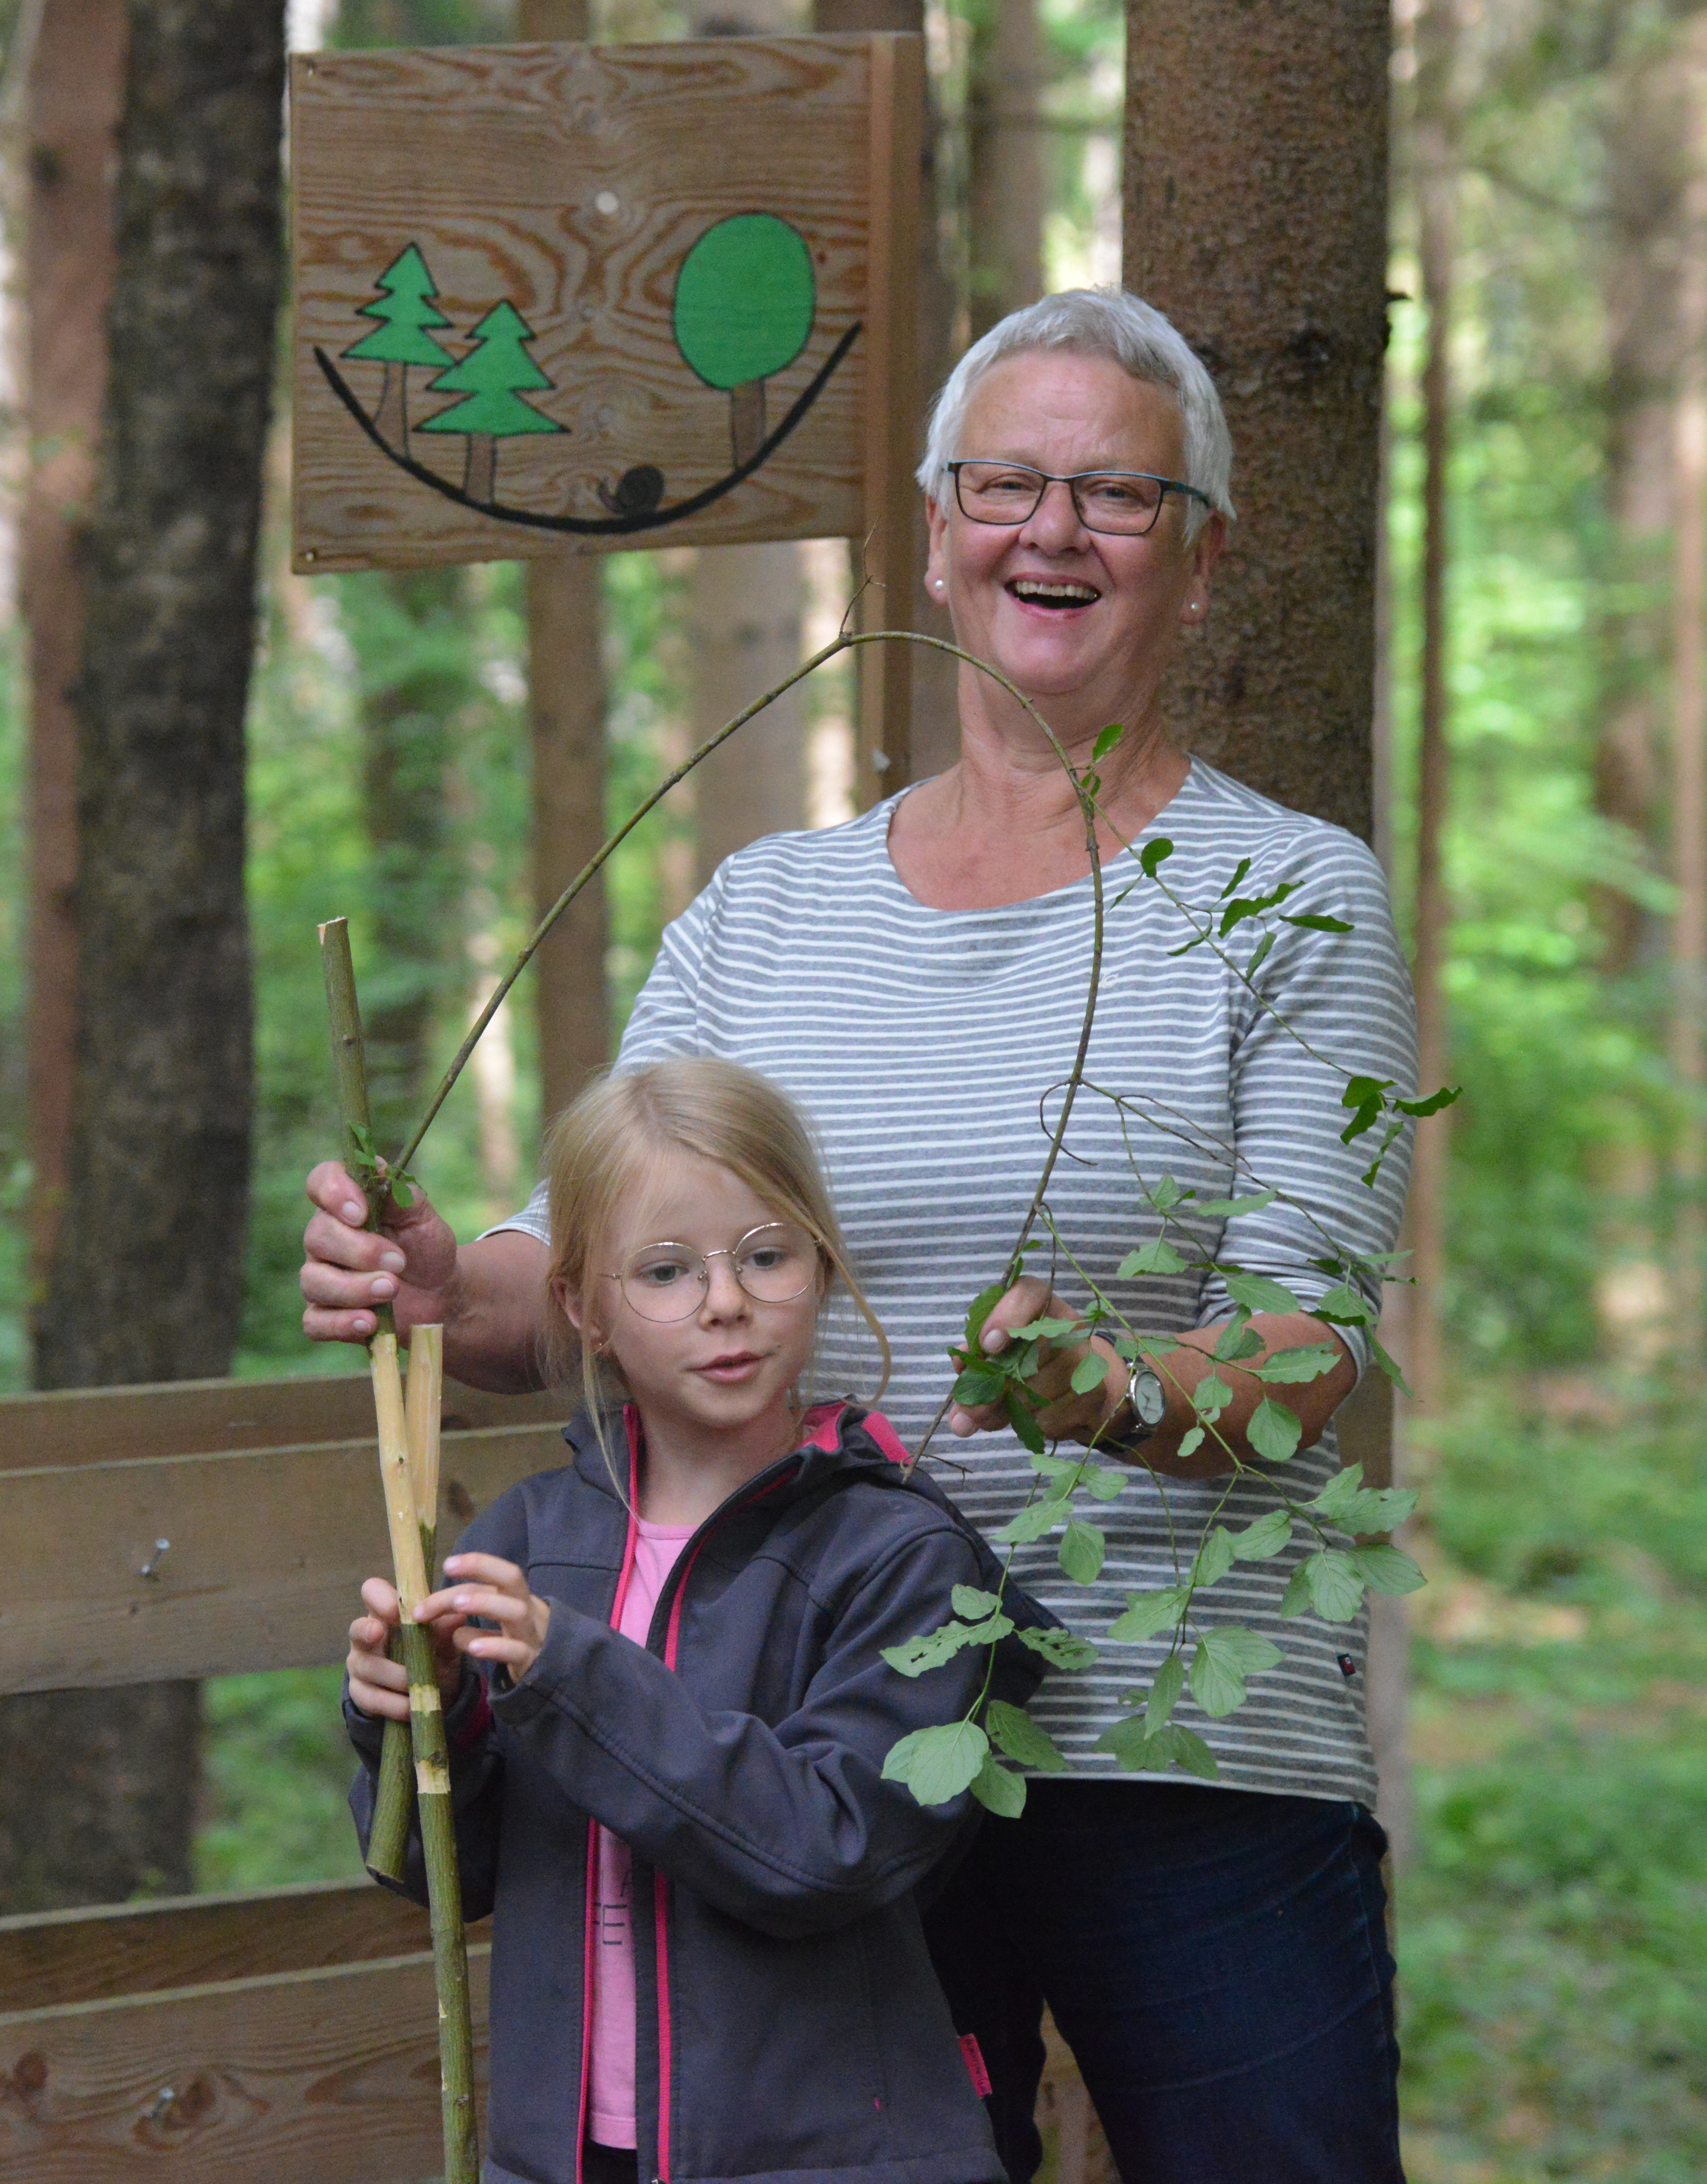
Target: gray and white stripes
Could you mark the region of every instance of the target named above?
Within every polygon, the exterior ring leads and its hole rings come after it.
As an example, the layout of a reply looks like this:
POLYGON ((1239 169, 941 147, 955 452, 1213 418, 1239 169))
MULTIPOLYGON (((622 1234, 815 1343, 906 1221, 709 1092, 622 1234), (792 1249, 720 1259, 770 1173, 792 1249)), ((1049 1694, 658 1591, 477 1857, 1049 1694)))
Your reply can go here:
MULTIPOLYGON (((1091 960, 1091 880, 998 910, 941 911, 923 907, 904 888, 886 853, 892 800, 840 828, 767 838, 729 860, 666 936, 621 1048, 624 1066, 684 1050, 722 1053, 767 1073, 795 1096, 815 1123, 858 1275, 894 1346, 895 1373, 882 1406, 912 1446, 939 1409, 968 1300, 1001 1274, 1046 1150, 1044 1123, 1076 1047, 1091 960)), ((1208 908, 1247 857, 1241 896, 1297 883, 1284 906, 1347 920, 1347 935, 1280 926, 1256 980, 1270 1014, 1208 946, 1174 956, 1195 928, 1128 858, 1110 865, 1104 978, 1087 1075, 1048 1201, 1064 1248, 1145 1328, 1163 1332, 1215 1323, 1230 1310, 1219 1279, 1197 1274, 1116 1282, 1122 1256, 1162 1225, 1138 1186, 1167 1174, 1208 1199, 1274 1185, 1283 1196, 1263 1210, 1194 1228, 1218 1260, 1278 1277, 1308 1303, 1323 1297, 1336 1279, 1310 1263, 1338 1250, 1392 1251, 1401 1210, 1409 1146, 1397 1146, 1372 1189, 1361 1183, 1372 1140, 1341 1144, 1345 1078, 1361 1073, 1414 1089, 1412 1004, 1378 866, 1363 844, 1193 762, 1189 780, 1143 838, 1174 843, 1159 878, 1187 904, 1208 908)), ((1364 1627, 1280 1618, 1280 1599, 1304 1548, 1298 1543, 1274 1562, 1240 1565, 1202 1601, 1201 1623, 1240 1623, 1274 1638, 1286 1658, 1224 1722, 1208 1722, 1186 1700, 1178 1715, 1211 1742, 1228 1787, 1373 1801, 1374 1781, 1363 1723, 1364 1627)), ((1109 1539, 1103 1574, 1087 1589, 1063 1576, 1052 1540, 1018 1551, 1015 1574, 1076 1630, 1100 1643, 1128 1593, 1175 1581, 1225 1483, 1155 1485, 1141 1471, 1118 1501, 1096 1513, 1109 1539)), ((1119 1771, 1093 1744, 1162 1658, 1159 1641, 1113 1646, 1083 1676, 1051 1675, 1032 1709, 1079 1769, 1103 1777, 1119 1771)), ((1006 1433, 932 1445, 937 1476, 976 1522, 992 1529, 1014 1513, 1034 1479, 1023 1449, 1006 1433)), ((851 1312, 827 1313, 817 1393, 872 1390, 873 1346, 851 1312)), ((1288 1485, 1311 1493, 1338 1467, 1332 1434, 1287 1466, 1288 1485)), ((1274 1504, 1254 1482, 1231 1496, 1221 1518, 1236 1526, 1274 1504)), ((1262 928, 1241 925, 1227 945, 1247 961, 1262 928)), ((543 1196, 510 1224, 545 1234, 543 1196)), ((1084 1281, 1063 1261, 1057 1287, 1082 1300, 1084 1281)))

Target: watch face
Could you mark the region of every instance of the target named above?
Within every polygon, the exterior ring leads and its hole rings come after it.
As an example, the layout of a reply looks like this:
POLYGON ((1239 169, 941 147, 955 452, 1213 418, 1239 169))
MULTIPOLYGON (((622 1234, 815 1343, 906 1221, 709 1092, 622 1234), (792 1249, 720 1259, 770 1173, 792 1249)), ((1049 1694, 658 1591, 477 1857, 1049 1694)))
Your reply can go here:
POLYGON ((1133 1376, 1128 1395, 1135 1417, 1146 1428, 1153 1428, 1160 1423, 1166 1411, 1166 1392, 1160 1376, 1152 1368, 1141 1368, 1133 1376))

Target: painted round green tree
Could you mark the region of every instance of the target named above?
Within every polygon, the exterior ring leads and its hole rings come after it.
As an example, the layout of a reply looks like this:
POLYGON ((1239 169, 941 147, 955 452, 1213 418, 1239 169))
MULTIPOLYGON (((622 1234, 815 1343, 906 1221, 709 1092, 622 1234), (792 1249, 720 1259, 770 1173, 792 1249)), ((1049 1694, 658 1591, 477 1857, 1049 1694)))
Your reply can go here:
POLYGON ((410 365, 430 366, 437 371, 455 365, 456 359, 433 337, 429 329, 449 326, 450 320, 437 309, 437 291, 426 260, 413 242, 406 246, 375 282, 380 295, 359 314, 381 321, 377 327, 342 353, 347 359, 381 361, 385 368, 380 402, 373 421, 377 430, 393 448, 407 456, 409 438, 408 376, 410 365))
POLYGON ((429 392, 458 393, 465 398, 422 422, 420 431, 466 435, 464 489, 471 499, 488 506, 494 501, 498 441, 512 437, 563 432, 565 428, 522 399, 523 393, 550 389, 553 383, 527 352, 526 345, 537 337, 508 300, 499 302, 471 332, 474 348, 431 382, 429 392))
POLYGON ((706 231, 688 252, 677 278, 672 325, 679 353, 706 384, 729 394, 733 457, 738 468, 755 457, 766 436, 765 382, 797 359, 811 332, 817 301, 811 254, 803 237, 789 222, 772 214, 748 213, 726 218, 706 231))

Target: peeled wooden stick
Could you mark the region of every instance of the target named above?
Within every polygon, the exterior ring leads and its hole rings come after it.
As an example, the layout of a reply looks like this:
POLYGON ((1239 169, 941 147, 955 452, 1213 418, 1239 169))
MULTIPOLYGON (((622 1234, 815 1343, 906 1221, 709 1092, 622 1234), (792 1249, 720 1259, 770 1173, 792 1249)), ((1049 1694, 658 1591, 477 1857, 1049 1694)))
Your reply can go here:
MULTIPOLYGON (((428 1592, 428 1563, 410 1472, 406 1416, 393 1313, 377 1309, 378 1329, 369 1345, 383 1486, 401 1617, 399 1641, 410 1687, 410 1724, 387 1724, 388 1743, 395 1752, 411 1747, 427 1883, 438 1995, 445 2184, 478 2184, 479 2160, 473 2098, 471 2030, 466 1949, 443 1709, 429 1632, 413 1615, 428 1592)), ((348 1158, 355 1174, 365 1167, 371 1226, 387 1195, 363 1146, 371 1145, 364 1057, 346 922, 337 918, 319 928, 348 1158)), ((430 1362, 423 1376, 423 1402, 439 1368, 430 1362)), ((436 1466, 438 1399, 433 1394, 432 1461, 436 1466)))

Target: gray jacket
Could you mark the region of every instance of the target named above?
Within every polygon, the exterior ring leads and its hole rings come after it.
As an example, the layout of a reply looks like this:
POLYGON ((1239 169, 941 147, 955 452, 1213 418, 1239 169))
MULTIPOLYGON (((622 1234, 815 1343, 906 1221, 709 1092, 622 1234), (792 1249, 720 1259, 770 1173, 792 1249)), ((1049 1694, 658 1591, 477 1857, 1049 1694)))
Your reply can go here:
MULTIPOLYGON (((553 1608, 546 1645, 521 1682, 505 1687, 470 1673, 448 1719, 466 1915, 494 1914, 488 2184, 578 2184, 585 2081, 586 1906, 596 1819, 632 1849, 636 1937, 639 2176, 671 2184, 737 2178, 776 2184, 1001 2184, 1003 2173, 973 2080, 983 2066, 958 2043, 923 1944, 913 1891, 960 1843, 976 1811, 968 1797, 928 1809, 881 1771, 898 1736, 963 1714, 984 1682, 981 1650, 910 1680, 881 1661, 881 1650, 948 1620, 956 1584, 996 1589, 996 1558, 931 1480, 901 1469, 886 1421, 848 1407, 806 1448, 766 1469, 725 1502, 683 1548, 642 1650, 611 1627, 619 1580, 633 1550, 630 1521, 586 1420, 566 1429, 574 1462, 512 1488, 474 1522, 460 1544, 516 1562, 553 1608)), ((1022 1703, 1038 1680, 1039 1658, 1010 1638, 999 1649, 993 1692, 1022 1703)), ((365 1842, 381 1725, 352 1712, 351 1731, 364 1763, 351 1802, 365 1842)), ((418 1839, 411 1846, 406 1892, 426 1900, 418 1839)), ((1010 1605, 1020 1624, 1054 1621, 1018 1595, 1010 1605)))

